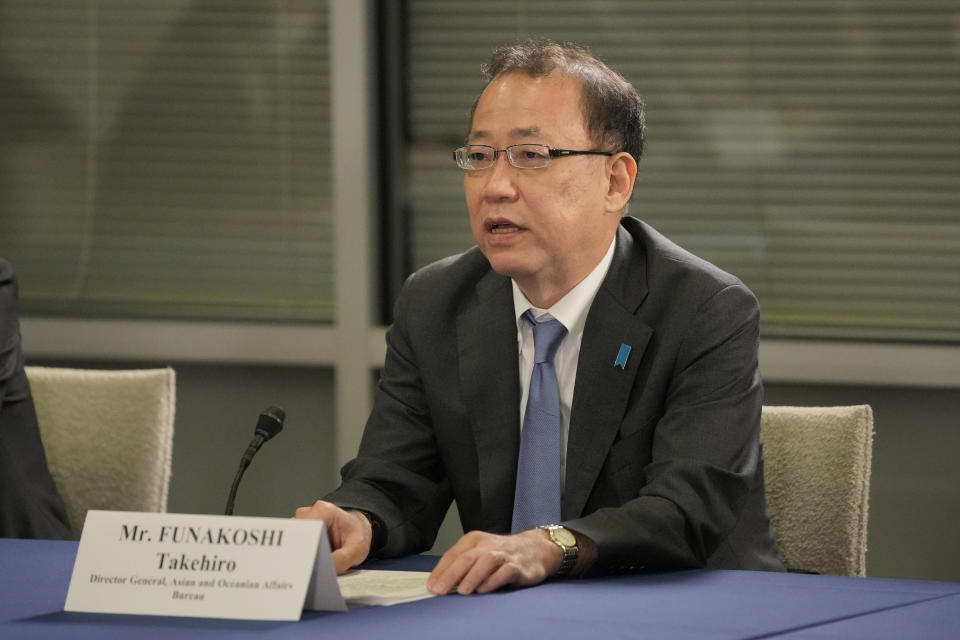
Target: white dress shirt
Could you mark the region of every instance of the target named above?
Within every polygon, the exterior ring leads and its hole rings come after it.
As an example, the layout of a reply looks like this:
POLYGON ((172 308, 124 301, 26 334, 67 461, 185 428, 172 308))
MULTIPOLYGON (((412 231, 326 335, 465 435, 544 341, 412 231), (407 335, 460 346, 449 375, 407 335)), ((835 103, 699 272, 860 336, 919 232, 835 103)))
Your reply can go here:
POLYGON ((545 310, 537 308, 528 301, 516 283, 512 281, 513 297, 518 330, 517 336, 519 353, 519 376, 521 388, 520 419, 522 429, 534 361, 534 348, 533 327, 521 316, 530 309, 538 321, 557 319, 568 331, 561 342, 554 357, 554 366, 557 376, 561 408, 561 479, 565 480, 566 452, 570 421, 570 415, 580 350, 584 328, 589 309, 612 261, 616 236, 605 255, 592 272, 550 308, 545 310))

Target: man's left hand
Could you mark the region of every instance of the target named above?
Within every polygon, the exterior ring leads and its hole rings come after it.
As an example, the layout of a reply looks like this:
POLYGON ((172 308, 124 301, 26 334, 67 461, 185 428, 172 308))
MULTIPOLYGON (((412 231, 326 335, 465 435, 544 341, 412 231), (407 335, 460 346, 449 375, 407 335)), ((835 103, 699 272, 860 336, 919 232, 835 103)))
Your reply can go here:
POLYGON ((542 530, 534 529, 511 535, 498 535, 476 531, 467 533, 443 555, 427 581, 428 589, 438 595, 445 595, 455 590, 458 594, 487 593, 505 586, 524 587, 539 584, 559 570, 563 556, 562 550, 550 540, 542 530))

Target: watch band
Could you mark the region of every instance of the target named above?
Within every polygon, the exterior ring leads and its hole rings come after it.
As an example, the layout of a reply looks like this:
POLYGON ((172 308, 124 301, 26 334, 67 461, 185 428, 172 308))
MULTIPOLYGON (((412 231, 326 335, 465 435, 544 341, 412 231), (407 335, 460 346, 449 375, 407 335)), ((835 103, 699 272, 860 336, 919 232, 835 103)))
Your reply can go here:
POLYGON ((550 540, 555 544, 560 547, 563 552, 563 558, 561 564, 554 577, 563 577, 569 574, 576 564, 579 554, 579 544, 575 534, 570 530, 560 525, 553 524, 539 526, 538 528, 545 530, 550 540))

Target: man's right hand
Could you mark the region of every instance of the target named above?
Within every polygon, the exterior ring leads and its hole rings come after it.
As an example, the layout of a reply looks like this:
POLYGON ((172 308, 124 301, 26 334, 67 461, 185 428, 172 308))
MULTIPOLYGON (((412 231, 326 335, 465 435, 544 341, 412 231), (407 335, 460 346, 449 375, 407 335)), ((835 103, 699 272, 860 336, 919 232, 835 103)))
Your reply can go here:
POLYGON ((319 500, 311 506, 298 508, 295 513, 295 517, 301 519, 314 519, 323 520, 326 526, 332 550, 332 556, 337 574, 342 574, 351 568, 362 563, 370 553, 373 532, 371 524, 365 515, 357 511, 348 511, 328 502, 319 500))

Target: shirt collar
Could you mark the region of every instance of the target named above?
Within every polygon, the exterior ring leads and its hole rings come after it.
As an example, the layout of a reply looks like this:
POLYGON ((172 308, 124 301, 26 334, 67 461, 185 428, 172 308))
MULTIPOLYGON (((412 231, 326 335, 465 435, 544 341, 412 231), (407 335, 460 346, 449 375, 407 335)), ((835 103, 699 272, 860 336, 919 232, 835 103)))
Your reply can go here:
POLYGON ((521 317, 528 309, 532 309, 535 317, 539 318, 544 312, 548 313, 566 327, 569 334, 576 334, 582 332, 589 308, 606 275, 612 261, 616 240, 616 234, 613 239, 605 255, 593 270, 579 283, 552 306, 545 310, 535 307, 524 295, 515 281, 511 280, 516 321, 518 327, 521 327, 521 317))

